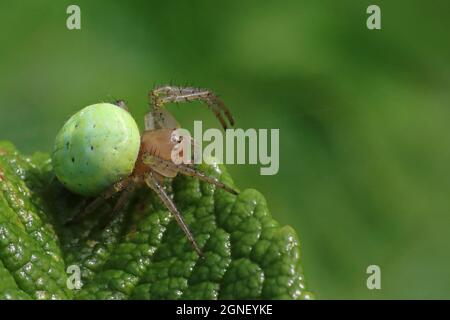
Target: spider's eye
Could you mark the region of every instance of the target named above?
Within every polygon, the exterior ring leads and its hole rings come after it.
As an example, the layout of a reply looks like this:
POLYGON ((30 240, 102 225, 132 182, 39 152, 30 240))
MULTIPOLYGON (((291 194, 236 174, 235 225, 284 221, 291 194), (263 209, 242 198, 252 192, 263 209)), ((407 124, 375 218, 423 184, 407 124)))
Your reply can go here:
POLYGON ((171 135, 171 142, 174 143, 178 143, 182 142, 183 138, 183 137, 174 132, 171 135))

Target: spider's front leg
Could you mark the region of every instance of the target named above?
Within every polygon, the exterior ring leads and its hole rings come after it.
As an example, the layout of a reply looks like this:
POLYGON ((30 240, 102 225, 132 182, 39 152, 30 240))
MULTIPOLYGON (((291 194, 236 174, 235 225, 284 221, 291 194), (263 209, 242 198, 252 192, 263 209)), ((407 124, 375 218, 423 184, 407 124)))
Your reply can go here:
POLYGON ((166 160, 156 156, 150 155, 144 155, 143 159, 144 163, 151 167, 156 168, 168 168, 172 170, 180 173, 184 175, 198 178, 200 180, 204 181, 228 192, 235 195, 239 195, 238 191, 237 191, 221 182, 215 178, 211 177, 207 175, 203 172, 197 169, 193 165, 180 164, 176 164, 170 160, 166 160))
POLYGON ((190 230, 184 220, 182 216, 169 196, 168 196, 163 187, 158 180, 157 176, 151 171, 146 175, 145 180, 146 184, 153 190, 155 191, 161 200, 174 217, 178 224, 186 235, 188 239, 199 256, 203 256, 202 251, 195 240, 190 230))
POLYGON ((237 191, 214 178, 208 176, 192 166, 182 164, 178 165, 174 164, 171 160, 166 160, 146 153, 143 157, 143 162, 152 169, 145 178, 145 181, 148 186, 155 191, 174 217, 179 225, 186 235, 197 253, 201 256, 203 255, 191 232, 182 217, 182 216, 171 199, 164 190, 162 186, 157 179, 158 175, 157 171, 163 171, 169 169, 188 176, 196 177, 201 180, 214 185, 219 188, 223 189, 228 192, 237 195, 237 191))
POLYGON ((154 89, 149 92, 149 102, 155 110, 162 109, 165 104, 173 102, 188 102, 196 100, 205 102, 219 120, 223 128, 227 129, 228 125, 223 115, 224 114, 230 125, 234 127, 234 120, 229 110, 221 100, 211 90, 207 89, 188 87, 181 87, 165 85, 166 86, 161 86, 154 89))

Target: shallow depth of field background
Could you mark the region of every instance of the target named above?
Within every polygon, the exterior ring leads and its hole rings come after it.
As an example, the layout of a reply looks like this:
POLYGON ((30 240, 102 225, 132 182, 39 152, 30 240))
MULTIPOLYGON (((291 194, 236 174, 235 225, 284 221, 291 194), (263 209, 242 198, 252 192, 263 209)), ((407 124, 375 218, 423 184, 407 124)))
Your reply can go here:
MULTIPOLYGON (((258 188, 266 197, 273 215, 280 223, 293 225, 301 237, 303 262, 307 283, 319 298, 450 298, 450 39, 449 1, 399 1, 147 1, 140 4, 121 1, 8 1, 0 3, 0 139, 12 140, 23 152, 51 151, 54 136, 67 118, 82 107, 96 102, 124 98, 141 126, 147 106, 147 92, 152 86, 169 82, 212 88, 219 92, 242 128, 280 128, 280 170, 276 176, 260 176, 258 166, 228 166, 240 188, 258 188), (68 31, 65 26, 67 5, 77 3, 82 10, 82 31, 68 31), (382 12, 382 31, 369 31, 366 27, 366 9, 369 4, 380 4, 382 12), (366 267, 372 264, 380 265, 382 273, 382 291, 371 291, 366 288, 366 267)), ((190 129, 194 119, 205 119, 207 126, 219 126, 212 113, 198 103, 169 107, 182 124, 190 129)))

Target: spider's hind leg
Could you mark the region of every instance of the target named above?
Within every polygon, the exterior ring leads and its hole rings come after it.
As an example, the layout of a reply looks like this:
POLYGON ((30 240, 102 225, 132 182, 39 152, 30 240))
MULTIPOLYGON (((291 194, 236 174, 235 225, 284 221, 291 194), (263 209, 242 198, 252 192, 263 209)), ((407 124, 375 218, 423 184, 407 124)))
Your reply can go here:
POLYGON ((102 220, 97 227, 101 230, 104 229, 113 218, 118 213, 124 208, 127 203, 129 199, 131 194, 135 188, 135 183, 131 183, 123 190, 118 199, 113 209, 104 217, 102 217, 102 220))
POLYGON ((131 178, 128 177, 116 183, 103 192, 87 205, 84 209, 79 212, 73 217, 67 221, 66 221, 65 225, 69 225, 78 223, 82 221, 86 217, 97 209, 107 200, 112 197, 117 193, 122 191, 129 186, 131 182, 131 178))
POLYGON ((128 107, 125 101, 120 99, 118 100, 116 100, 113 104, 125 110, 126 111, 128 111, 128 107))

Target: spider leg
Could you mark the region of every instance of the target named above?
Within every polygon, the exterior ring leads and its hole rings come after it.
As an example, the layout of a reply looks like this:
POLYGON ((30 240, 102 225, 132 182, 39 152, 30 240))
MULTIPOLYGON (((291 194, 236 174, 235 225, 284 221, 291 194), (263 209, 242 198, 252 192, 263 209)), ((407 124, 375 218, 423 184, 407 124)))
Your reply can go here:
POLYGON ((222 111, 231 126, 234 126, 234 119, 229 110, 221 100, 212 91, 208 89, 188 87, 181 87, 165 85, 166 86, 161 86, 154 89, 149 92, 149 103, 156 109, 162 109, 165 104, 175 102, 188 102, 198 100, 205 102, 219 120, 223 128, 227 129, 228 126, 222 114, 222 111))
POLYGON ((167 110, 160 108, 149 111, 145 116, 145 130, 152 130, 166 128, 171 128, 175 129, 180 127, 179 123, 176 120, 167 110))
POLYGON ((115 194, 127 188, 131 181, 131 178, 128 177, 116 183, 110 187, 102 193, 91 202, 81 211, 73 217, 66 222, 65 225, 69 225, 77 223, 84 219, 87 216, 98 208, 98 207, 115 194))
POLYGON ((128 108, 126 102, 124 100, 118 99, 120 100, 116 100, 113 104, 127 111, 128 111, 128 108))
POLYGON ((155 191, 164 204, 174 217, 180 227, 186 235, 188 239, 199 256, 204 256, 187 225, 184 221, 182 216, 171 199, 164 190, 161 184, 157 180, 151 171, 150 171, 145 178, 145 181, 148 186, 155 191))
POLYGON ((103 221, 99 224, 98 229, 102 230, 103 229, 104 229, 115 215, 123 209, 127 202, 130 196, 130 195, 137 185, 133 183, 130 183, 120 195, 112 211, 110 211, 106 217, 104 217, 103 221))
POLYGON ((177 171, 180 173, 188 176, 197 177, 198 179, 214 185, 219 188, 223 189, 231 194, 238 195, 237 191, 221 182, 215 178, 209 176, 197 169, 192 165, 180 164, 178 165, 169 160, 167 160, 151 155, 143 155, 143 162, 151 167, 164 167, 172 169, 177 171))
POLYGON ((207 175, 203 172, 199 170, 192 166, 182 164, 177 166, 178 170, 181 174, 198 178, 198 179, 214 185, 219 188, 224 190, 232 194, 236 195, 240 194, 237 191, 221 182, 215 178, 211 177, 207 175))

